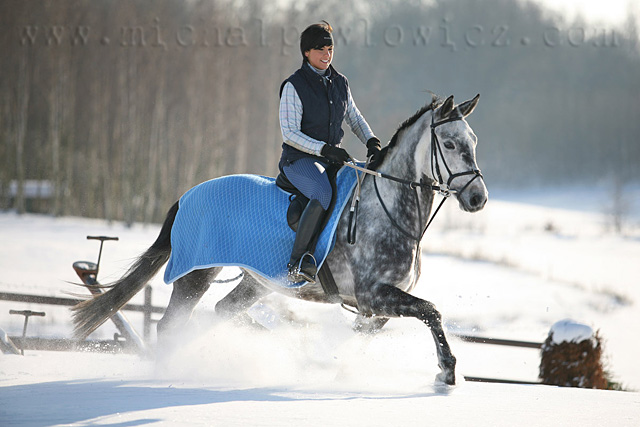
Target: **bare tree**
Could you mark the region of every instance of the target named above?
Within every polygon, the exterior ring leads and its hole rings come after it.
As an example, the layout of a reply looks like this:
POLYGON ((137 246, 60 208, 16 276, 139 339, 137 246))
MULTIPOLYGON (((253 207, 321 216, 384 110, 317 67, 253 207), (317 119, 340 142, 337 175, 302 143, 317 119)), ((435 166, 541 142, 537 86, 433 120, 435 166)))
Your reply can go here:
POLYGON ((16 196, 14 208, 21 214, 25 213, 25 194, 24 190, 25 182, 25 147, 27 131, 29 101, 31 86, 30 88, 28 61, 27 55, 21 55, 17 83, 14 93, 14 109, 16 116, 15 147, 16 147, 16 176, 17 180, 16 196))
POLYGON ((622 234, 629 214, 631 210, 631 205, 626 192, 625 189, 627 183, 621 174, 615 174, 611 181, 611 189, 609 196, 608 204, 605 209, 608 224, 612 227, 614 232, 618 234, 622 234))

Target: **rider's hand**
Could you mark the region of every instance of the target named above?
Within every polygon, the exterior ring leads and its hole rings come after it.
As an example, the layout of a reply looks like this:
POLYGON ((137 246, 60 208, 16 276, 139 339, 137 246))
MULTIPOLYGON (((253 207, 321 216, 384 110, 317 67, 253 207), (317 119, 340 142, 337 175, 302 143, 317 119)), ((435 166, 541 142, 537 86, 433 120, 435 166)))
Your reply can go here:
POLYGON ((380 141, 375 137, 368 140, 366 145, 368 149, 367 154, 368 164, 368 168, 375 170, 380 165, 382 158, 380 141))
POLYGON ((325 144, 321 150, 321 154, 331 162, 336 163, 341 165, 351 159, 350 155, 344 149, 327 144, 325 144))

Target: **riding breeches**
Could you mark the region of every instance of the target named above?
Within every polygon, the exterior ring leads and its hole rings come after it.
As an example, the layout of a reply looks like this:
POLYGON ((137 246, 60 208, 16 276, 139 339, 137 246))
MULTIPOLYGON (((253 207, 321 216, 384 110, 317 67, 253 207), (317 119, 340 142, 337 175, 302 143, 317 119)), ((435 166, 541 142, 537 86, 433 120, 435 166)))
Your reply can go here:
POLYGON ((318 200, 325 211, 328 209, 332 198, 332 189, 326 169, 326 165, 316 159, 308 158, 301 158, 283 167, 283 171, 290 182, 303 194, 311 200, 318 200))

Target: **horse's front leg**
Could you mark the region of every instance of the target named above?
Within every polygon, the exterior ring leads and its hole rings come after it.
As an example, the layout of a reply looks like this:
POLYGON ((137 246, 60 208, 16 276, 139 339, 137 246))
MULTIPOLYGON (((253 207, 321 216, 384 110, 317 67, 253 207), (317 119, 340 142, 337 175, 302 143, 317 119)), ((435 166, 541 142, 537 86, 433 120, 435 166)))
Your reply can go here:
POLYGON ((455 371, 456 359, 452 353, 444 333, 440 314, 432 303, 409 294, 391 285, 382 284, 369 287, 361 286, 356 288, 356 296, 359 311, 366 315, 389 317, 413 317, 417 318, 429 326, 435 341, 441 373, 437 375, 438 380, 450 385, 455 385, 455 371))

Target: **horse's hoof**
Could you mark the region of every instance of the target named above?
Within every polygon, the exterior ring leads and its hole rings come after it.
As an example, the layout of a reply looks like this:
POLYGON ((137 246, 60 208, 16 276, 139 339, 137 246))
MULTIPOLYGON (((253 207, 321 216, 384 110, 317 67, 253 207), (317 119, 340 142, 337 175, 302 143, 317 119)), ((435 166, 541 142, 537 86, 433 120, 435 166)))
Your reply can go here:
POLYGON ((455 375, 456 374, 452 371, 442 371, 436 375, 436 382, 448 385, 453 386, 456 384, 455 375))

